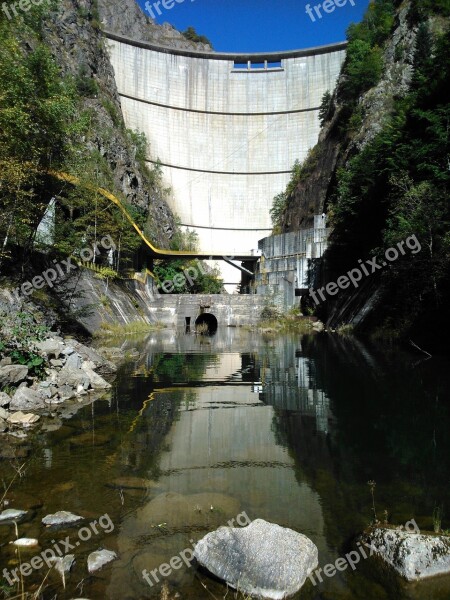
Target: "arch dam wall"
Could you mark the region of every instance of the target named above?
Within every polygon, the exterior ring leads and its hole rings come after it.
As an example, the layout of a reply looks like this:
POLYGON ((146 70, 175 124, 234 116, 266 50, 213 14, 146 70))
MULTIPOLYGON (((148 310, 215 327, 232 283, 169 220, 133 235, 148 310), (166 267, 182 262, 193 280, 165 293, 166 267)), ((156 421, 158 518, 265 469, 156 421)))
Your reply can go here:
MULTIPOLYGON (((304 160, 310 148, 316 144, 320 129, 318 114, 323 92, 334 89, 345 55, 346 43, 282 53, 240 55, 189 51, 156 46, 107 33, 108 45, 127 127, 144 132, 147 137, 151 162, 161 162, 164 180, 173 188, 169 204, 183 225, 198 232, 201 250, 229 255, 246 253, 258 247, 258 240, 271 234, 270 210, 274 196, 285 189, 295 160, 304 160)), ((226 283, 239 280, 238 273, 226 264, 224 268, 226 283)))

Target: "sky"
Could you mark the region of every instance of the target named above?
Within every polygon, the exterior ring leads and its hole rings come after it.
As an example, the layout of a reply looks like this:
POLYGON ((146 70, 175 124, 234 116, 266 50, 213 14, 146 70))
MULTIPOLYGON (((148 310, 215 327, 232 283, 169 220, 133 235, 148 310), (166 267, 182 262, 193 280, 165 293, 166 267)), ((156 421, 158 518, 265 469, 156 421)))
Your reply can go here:
POLYGON ((145 1, 155 16, 158 23, 168 22, 181 31, 192 25, 200 35, 204 35, 210 39, 216 52, 267 52, 298 49, 328 44, 345 40, 345 33, 350 22, 360 22, 370 0, 289 0, 162 0, 156 9, 157 0, 136 0, 147 15, 151 16, 150 12, 145 10, 145 1), (313 18, 307 15, 306 8, 309 3, 313 18), (328 10, 333 11, 327 13, 322 9, 322 4, 326 4, 328 10), (313 7, 319 6, 320 19, 313 7))

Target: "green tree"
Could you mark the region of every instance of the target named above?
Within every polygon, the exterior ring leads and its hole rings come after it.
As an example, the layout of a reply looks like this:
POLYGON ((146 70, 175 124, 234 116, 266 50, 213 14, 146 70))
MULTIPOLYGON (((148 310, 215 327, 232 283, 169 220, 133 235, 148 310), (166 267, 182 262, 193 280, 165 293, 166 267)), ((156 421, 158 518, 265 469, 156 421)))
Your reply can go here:
POLYGON ((332 104, 332 95, 328 89, 324 94, 322 98, 319 114, 320 125, 323 126, 329 117, 330 111, 332 104))

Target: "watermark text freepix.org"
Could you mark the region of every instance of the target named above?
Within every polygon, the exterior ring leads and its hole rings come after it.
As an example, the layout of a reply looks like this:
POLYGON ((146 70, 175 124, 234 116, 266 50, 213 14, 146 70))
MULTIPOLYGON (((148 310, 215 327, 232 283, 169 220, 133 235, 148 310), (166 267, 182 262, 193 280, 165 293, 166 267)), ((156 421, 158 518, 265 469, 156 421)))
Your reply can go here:
POLYGON ((31 9, 32 5, 37 6, 43 4, 47 0, 20 0, 17 2, 13 2, 9 3, 5 2, 2 3, 2 10, 5 14, 8 20, 18 16, 18 11, 27 12, 31 9))
MULTIPOLYGON (((36 276, 30 281, 24 282, 21 286, 16 288, 11 292, 7 292, 10 302, 13 303, 20 300, 20 295, 28 296, 32 294, 34 290, 39 290, 47 286, 53 288, 58 279, 63 279, 72 273, 70 271, 78 269, 78 265, 73 256, 69 256, 66 260, 59 261, 53 260, 54 267, 47 269, 40 275, 36 276)), ((108 251, 116 251, 116 246, 111 237, 108 235, 102 238, 99 244, 95 242, 92 247, 83 248, 80 253, 80 257, 83 262, 91 262, 94 258, 100 254, 99 246, 108 251)))
POLYGON ((355 288, 359 288, 359 283, 362 279, 388 266, 388 263, 392 263, 398 259, 400 255, 404 256, 407 252, 404 246, 406 246, 411 252, 414 255, 421 251, 422 247, 415 234, 398 243, 397 247, 393 247, 386 250, 381 265, 377 261, 377 256, 364 262, 360 258, 358 262, 360 266, 351 270, 337 279, 337 282, 330 282, 325 286, 316 290, 310 289, 309 294, 317 305, 322 301, 327 300, 325 295, 334 296, 341 290, 349 288, 352 284, 355 288))
MULTIPOLYGON (((349 567, 354 571, 357 565, 362 559, 366 559, 386 550, 386 547, 377 547, 374 543, 357 542, 356 546, 358 550, 353 550, 344 556, 337 559, 334 563, 330 563, 311 572, 308 576, 315 587, 318 583, 323 583, 322 573, 327 578, 331 578, 339 572, 345 571, 349 567)), ((411 533, 420 533, 420 529, 414 519, 402 526, 398 529, 411 533)), ((396 541, 395 530, 391 532, 388 532, 385 537, 387 548, 396 541)))
MULTIPOLYGON (((158 0, 152 3, 148 0, 147 0, 145 4, 145 11, 149 14, 152 19, 156 19, 156 15, 160 16, 164 13, 162 13, 161 7, 165 10, 171 10, 177 4, 181 4, 185 2, 185 0, 158 0)), ((189 1, 194 2, 194 0, 189 1)))
POLYGON ((336 7, 341 8, 347 5, 348 1, 353 7, 356 6, 355 0, 324 0, 326 1, 316 4, 312 8, 310 4, 307 4, 305 9, 312 22, 316 22, 317 18, 322 19, 323 15, 322 10, 325 14, 329 14, 335 11, 336 7))
POLYGON ((91 522, 78 530, 78 539, 72 543, 68 535, 64 540, 54 541, 53 547, 44 550, 39 554, 34 556, 29 562, 24 562, 18 567, 10 571, 3 569, 3 576, 11 586, 20 581, 20 576, 25 577, 42 568, 46 565, 49 570, 53 567, 56 559, 63 557, 82 544, 80 543, 89 541, 93 535, 97 535, 102 532, 109 534, 114 530, 114 525, 109 515, 106 513, 97 520, 91 522))

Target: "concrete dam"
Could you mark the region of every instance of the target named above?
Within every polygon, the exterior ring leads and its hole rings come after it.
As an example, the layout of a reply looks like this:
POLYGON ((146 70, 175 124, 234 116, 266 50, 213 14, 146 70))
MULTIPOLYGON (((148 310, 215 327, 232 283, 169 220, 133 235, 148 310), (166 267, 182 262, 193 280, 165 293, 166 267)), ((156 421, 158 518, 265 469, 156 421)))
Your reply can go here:
MULTIPOLYGON (((346 42, 311 49, 265 54, 234 54, 192 51, 163 47, 106 33, 108 46, 127 127, 146 133, 149 161, 161 164, 164 180, 171 188, 169 205, 180 219, 182 226, 198 232, 201 251, 230 256, 249 253, 258 248, 258 241, 271 233, 270 209, 274 197, 286 188, 294 162, 304 160, 309 149, 316 144, 320 129, 318 114, 323 94, 334 89, 345 55, 346 42)), ((222 273, 226 283, 238 283, 241 274, 231 266, 221 263, 222 273)))

